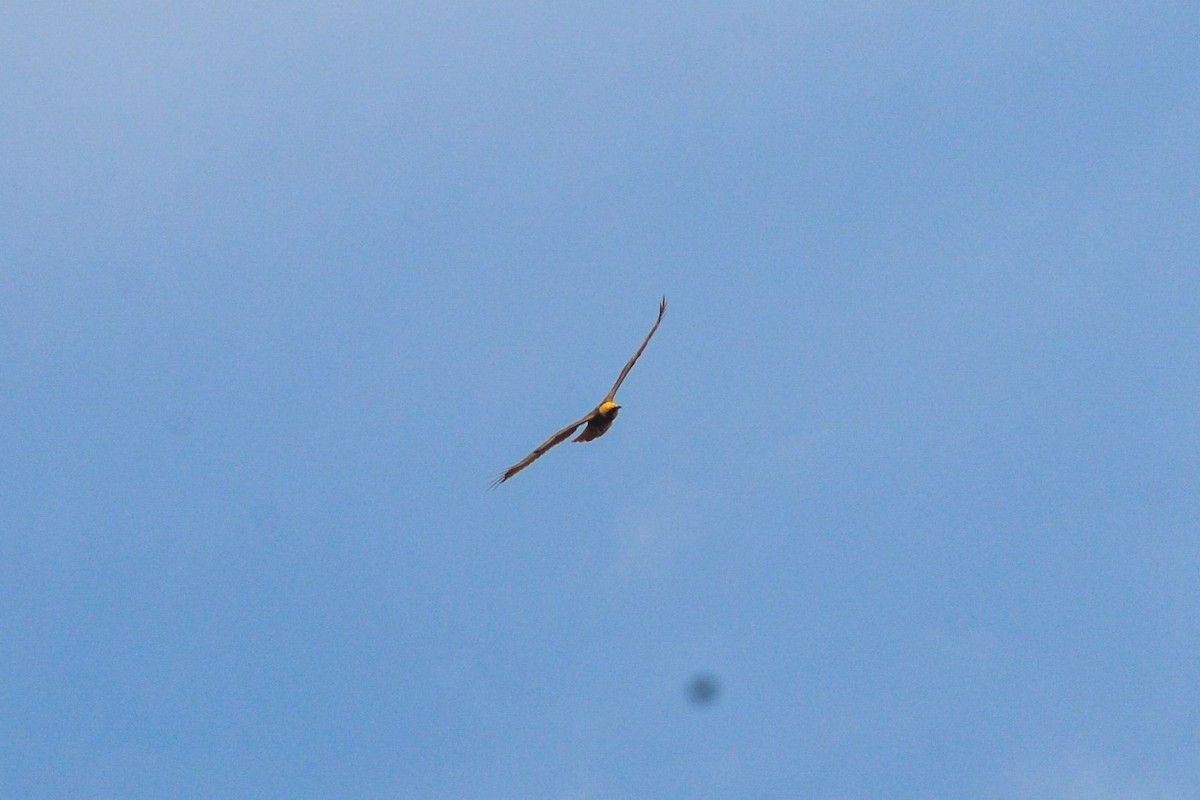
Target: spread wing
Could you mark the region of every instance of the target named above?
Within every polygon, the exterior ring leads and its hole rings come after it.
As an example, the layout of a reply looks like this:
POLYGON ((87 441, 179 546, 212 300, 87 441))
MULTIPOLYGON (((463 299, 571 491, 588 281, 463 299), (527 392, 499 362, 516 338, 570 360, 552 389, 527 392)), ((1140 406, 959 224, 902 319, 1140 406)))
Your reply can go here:
POLYGON ((555 433, 523 459, 509 468, 492 482, 491 488, 495 488, 509 479, 540 457, 551 448, 567 439, 582 425, 590 421, 595 416, 595 410, 584 417, 555 433))
POLYGON ((657 319, 653 326, 636 352, 623 369, 615 383, 605 399, 605 402, 612 401, 621 385, 636 362, 646 347, 651 338, 657 330, 665 312, 666 306, 666 298, 663 297, 660 306, 657 319))

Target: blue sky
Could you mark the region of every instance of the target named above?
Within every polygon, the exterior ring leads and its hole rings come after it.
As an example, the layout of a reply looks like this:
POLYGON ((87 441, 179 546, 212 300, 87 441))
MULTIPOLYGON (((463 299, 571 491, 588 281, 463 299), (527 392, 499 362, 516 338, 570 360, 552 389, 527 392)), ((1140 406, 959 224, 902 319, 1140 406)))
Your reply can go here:
POLYGON ((7 797, 836 798, 1191 798, 1200 794, 1200 492, 1200 18, 1193 3, 798 3, 578 4, 8 4, 0 18, 0 366, 0 793, 7 797), (671 301, 662 327, 622 390, 623 415, 601 441, 560 447, 493 493, 487 480, 600 399, 649 326, 661 294, 671 301), (715 675, 721 692, 709 708, 687 702, 695 675, 715 675))

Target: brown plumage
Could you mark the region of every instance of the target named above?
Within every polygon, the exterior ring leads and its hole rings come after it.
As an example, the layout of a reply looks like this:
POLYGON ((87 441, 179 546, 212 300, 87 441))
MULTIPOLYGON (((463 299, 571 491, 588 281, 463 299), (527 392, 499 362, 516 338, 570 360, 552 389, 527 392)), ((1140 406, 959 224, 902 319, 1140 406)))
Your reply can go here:
POLYGON ((614 402, 618 390, 661 323, 666 307, 666 297, 661 302, 656 321, 635 353, 622 370, 611 390, 600 404, 585 416, 555 433, 523 459, 509 468, 492 482, 493 488, 507 481, 553 447, 567 439, 582 425, 587 425, 574 442, 587 442, 602 436, 611 426, 621 407, 614 402))

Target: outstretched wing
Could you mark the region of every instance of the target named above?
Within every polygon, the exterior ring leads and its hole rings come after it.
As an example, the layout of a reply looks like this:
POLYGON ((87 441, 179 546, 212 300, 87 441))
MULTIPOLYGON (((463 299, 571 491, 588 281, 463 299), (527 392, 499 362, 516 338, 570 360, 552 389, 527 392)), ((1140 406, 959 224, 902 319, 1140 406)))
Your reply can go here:
POLYGON ((661 301, 657 319, 653 326, 636 352, 623 369, 611 390, 605 398, 605 402, 612 401, 621 385, 636 362, 646 347, 651 338, 657 330, 665 312, 666 306, 666 299, 664 295, 661 301))
POLYGON ((584 417, 555 433, 523 459, 509 468, 492 482, 491 488, 495 488, 509 479, 529 465, 550 449, 570 437, 579 427, 593 418, 595 410, 584 417))

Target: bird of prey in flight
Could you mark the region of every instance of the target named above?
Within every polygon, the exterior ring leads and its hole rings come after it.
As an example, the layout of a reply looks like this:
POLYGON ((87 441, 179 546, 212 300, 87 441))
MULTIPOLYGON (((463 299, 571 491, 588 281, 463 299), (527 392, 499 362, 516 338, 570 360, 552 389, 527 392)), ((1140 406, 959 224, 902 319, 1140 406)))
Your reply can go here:
POLYGON ((612 388, 602 402, 585 416, 555 433, 523 459, 510 467, 491 483, 493 488, 507 481, 553 447, 567 439, 582 425, 587 425, 574 442, 587 442, 602 436, 611 426, 621 407, 614 402, 618 390, 658 328, 666 309, 666 297, 661 302, 656 321, 635 353, 622 370, 612 388))

